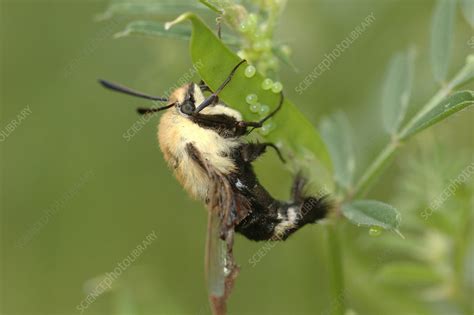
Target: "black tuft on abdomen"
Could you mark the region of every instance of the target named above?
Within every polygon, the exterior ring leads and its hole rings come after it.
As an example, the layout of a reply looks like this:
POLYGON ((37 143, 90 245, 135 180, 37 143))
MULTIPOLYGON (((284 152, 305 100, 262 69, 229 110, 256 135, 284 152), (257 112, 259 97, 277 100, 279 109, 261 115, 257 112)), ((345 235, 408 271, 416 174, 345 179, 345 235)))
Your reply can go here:
POLYGON ((291 235, 307 224, 313 224, 327 216, 330 206, 325 197, 320 198, 312 197, 306 197, 303 202, 283 203, 276 200, 274 204, 275 208, 263 209, 258 207, 248 214, 236 227, 236 231, 251 240, 257 241, 274 240, 285 240, 291 235), (291 223, 290 227, 277 229, 280 223, 284 227, 286 223, 291 223))

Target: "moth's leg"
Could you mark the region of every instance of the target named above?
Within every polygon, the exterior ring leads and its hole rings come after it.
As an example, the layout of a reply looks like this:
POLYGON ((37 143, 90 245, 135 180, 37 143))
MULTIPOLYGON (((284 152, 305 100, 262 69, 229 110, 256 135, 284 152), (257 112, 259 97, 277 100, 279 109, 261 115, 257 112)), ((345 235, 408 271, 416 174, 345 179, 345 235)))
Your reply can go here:
POLYGON ((213 93, 212 92, 212 91, 209 86, 207 86, 203 80, 200 80, 199 84, 198 84, 202 91, 209 92, 213 93))
POLYGON ((221 136, 225 138, 235 137, 239 137, 246 134, 246 128, 238 127, 236 119, 230 116, 217 114, 218 115, 209 115, 197 113, 191 116, 190 119, 195 123, 201 127, 214 130, 216 132, 221 136))
POLYGON ((249 133, 254 129, 262 127, 263 123, 269 119, 277 113, 281 108, 284 101, 284 95, 281 91, 280 96, 280 100, 278 105, 276 109, 274 110, 268 115, 259 121, 257 122, 250 122, 242 121, 238 122, 239 126, 244 127, 253 127, 249 132, 249 133))
POLYGON ((301 172, 299 172, 295 177, 293 184, 291 188, 291 197, 293 201, 298 202, 302 202, 304 199, 304 190, 307 182, 306 178, 302 176, 301 172))
POLYGON ((279 241, 285 240, 296 231, 308 224, 316 223, 321 219, 325 218, 331 206, 329 201, 324 197, 319 197, 305 196, 303 192, 305 181, 303 177, 296 177, 292 191, 294 200, 287 202, 283 202, 273 199, 265 190, 262 186, 258 183, 247 191, 247 198, 252 201, 251 206, 252 211, 237 225, 236 231, 242 234, 251 240, 260 241, 270 240, 279 241))
POLYGON ((226 86, 229 83, 239 67, 241 65, 247 61, 245 60, 241 60, 231 71, 227 78, 224 81, 216 90, 214 93, 213 93, 208 97, 196 108, 195 113, 197 113, 209 105, 214 103, 218 95, 226 86))
POLYGON ((241 150, 241 155, 245 162, 252 162, 265 152, 267 147, 269 147, 273 148, 276 152, 278 156, 283 163, 287 163, 286 162, 281 153, 278 147, 274 144, 269 142, 264 142, 266 143, 249 143, 242 145, 241 150))
MULTIPOLYGON (((208 92, 213 93, 213 92, 209 86, 205 84, 206 83, 202 80, 201 79, 198 85, 203 92, 208 92)), ((208 105, 214 105, 218 103, 219 103, 219 99, 217 95, 213 100, 211 104, 208 105)))

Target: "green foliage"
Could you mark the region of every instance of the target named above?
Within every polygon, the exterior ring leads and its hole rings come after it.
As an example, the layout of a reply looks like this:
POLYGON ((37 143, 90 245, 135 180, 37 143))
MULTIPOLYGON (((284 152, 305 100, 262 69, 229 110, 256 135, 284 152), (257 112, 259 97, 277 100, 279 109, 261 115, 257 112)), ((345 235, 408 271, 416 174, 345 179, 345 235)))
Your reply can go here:
POLYGON ((413 49, 411 49, 406 52, 396 53, 390 62, 386 77, 382 95, 383 117, 384 127, 389 134, 393 135, 397 132, 404 117, 410 100, 410 96, 413 82, 414 64, 414 57, 415 53, 413 49))
POLYGON ((378 201, 370 200, 358 200, 342 206, 342 211, 346 218, 358 226, 377 226, 387 230, 393 230, 398 232, 398 229, 401 222, 401 216, 398 210, 392 206, 378 201))
POLYGON ((323 118, 320 128, 321 129, 321 133, 328 147, 334 167, 334 178, 339 187, 343 188, 346 192, 350 189, 353 183, 353 178, 355 170, 355 156, 352 137, 353 131, 346 115, 342 112, 338 112, 330 117, 323 118))
POLYGON ((444 82, 446 78, 448 70, 451 52, 452 48, 454 25, 457 2, 450 0, 438 0, 435 9, 432 22, 431 37, 431 63, 434 76, 438 82, 444 82))
POLYGON ((110 5, 105 12, 98 16, 98 20, 105 20, 117 16, 155 16, 160 17, 178 14, 184 11, 190 10, 197 11, 203 11, 202 6, 196 5, 191 3, 167 2, 157 2, 145 0, 139 0, 137 1, 129 0, 123 1, 116 1, 110 4, 110 5))
MULTIPOLYGON (((292 160, 294 170, 305 166, 318 175, 317 181, 332 189, 331 177, 335 184, 332 194, 335 198, 335 207, 346 220, 358 227, 373 228, 373 237, 379 234, 380 229, 394 231, 401 236, 399 229, 405 229, 415 238, 413 230, 431 240, 449 233, 459 232, 458 236, 446 239, 455 243, 462 249, 454 264, 433 265, 429 255, 419 254, 424 248, 420 241, 409 243, 401 238, 390 242, 382 239, 374 245, 402 253, 406 258, 377 268, 377 280, 384 285, 391 286, 431 289, 436 286, 454 287, 462 291, 463 285, 461 279, 465 276, 464 265, 470 264, 465 257, 468 250, 462 238, 467 232, 454 230, 460 223, 436 213, 426 222, 421 222, 419 217, 406 212, 406 208, 421 206, 409 205, 399 210, 385 202, 362 199, 392 160, 401 145, 417 136, 422 136, 424 131, 449 117, 474 104, 474 91, 456 91, 474 79, 474 56, 468 56, 465 64, 451 80, 447 80, 451 54, 457 1, 438 0, 435 6, 431 26, 431 63, 434 79, 443 86, 404 124, 412 92, 418 85, 414 84, 415 72, 415 49, 411 48, 395 54, 388 65, 381 93, 382 112, 379 118, 390 138, 387 144, 375 158, 364 168, 359 164, 360 174, 356 177, 353 129, 347 116, 342 111, 321 120, 321 132, 324 142, 317 131, 293 103, 285 99, 282 109, 259 136, 278 144, 292 160), (454 281, 440 271, 447 266, 457 277, 454 281), (427 226, 435 231, 422 230, 427 226)), ((185 13, 165 26, 162 22, 138 21, 131 22, 118 36, 133 35, 164 36, 190 40, 190 52, 193 63, 201 62, 204 66, 199 68, 199 75, 213 91, 219 86, 242 57, 257 68, 257 74, 245 75, 247 65, 243 65, 236 73, 231 82, 219 95, 223 101, 241 112, 246 120, 255 121, 262 117, 251 109, 247 96, 251 94, 256 96, 260 105, 266 105, 273 109, 278 104, 279 94, 262 87, 264 81, 278 76, 278 59, 291 65, 289 48, 275 41, 273 33, 285 1, 250 1, 250 5, 245 6, 234 1, 201 1, 203 6, 220 15, 219 19, 227 24, 234 35, 224 34, 222 41, 193 13, 185 13), (191 22, 192 31, 180 24, 183 20, 191 22)), ((333 298, 339 300, 344 296, 344 285, 340 246, 336 229, 333 225, 328 229, 333 280, 333 298)), ((111 7, 106 15, 124 14, 128 10, 133 14, 159 14, 160 10, 153 7, 147 8, 128 4, 111 7)), ((472 26, 472 2, 464 0, 462 4, 463 13, 472 26)), ((346 303, 340 303, 332 310, 332 314, 344 314, 346 303)), ((452 295, 444 298, 465 302, 465 297, 457 291, 452 295)), ((469 212, 463 213, 461 217, 472 221, 469 212)), ((405 185, 410 186, 408 179, 405 185)))
MULTIPOLYGON (((331 164, 329 156, 324 144, 316 130, 298 109, 286 97, 281 110, 272 120, 272 128, 269 133, 262 136, 271 141, 282 144, 285 150, 290 150, 290 154, 298 156, 303 160, 308 159, 313 160, 314 166, 321 170, 323 182, 328 183, 330 177, 324 176, 325 169, 331 169, 331 164)), ((194 63, 201 61, 204 66, 199 68, 199 74, 209 87, 214 90, 224 81, 230 71, 241 59, 224 45, 208 27, 196 16, 188 13, 181 16, 171 25, 187 20, 191 21, 193 28, 193 33, 190 44, 191 57, 194 63)), ((259 72, 250 78, 244 75, 246 65, 242 65, 236 73, 231 82, 219 95, 224 102, 239 110, 247 120, 259 120, 255 113, 250 110, 250 106, 246 101, 246 95, 255 94, 261 104, 268 104, 272 110, 276 107, 280 99, 280 95, 269 90, 262 89, 262 83, 265 79, 259 72)))
POLYGON ((135 21, 128 24, 124 30, 114 35, 117 38, 132 35, 142 35, 154 37, 155 36, 160 36, 185 40, 189 40, 191 36, 191 31, 187 28, 182 26, 178 26, 170 30, 166 30, 163 24, 155 22, 149 21, 135 21))
POLYGON ((474 93, 471 91, 461 91, 453 94, 444 99, 428 112, 424 115, 402 134, 400 136, 401 139, 404 140, 425 129, 433 125, 451 115, 469 106, 474 104, 474 93))
POLYGON ((275 79, 278 75, 278 58, 288 65, 292 64, 289 58, 290 53, 290 48, 286 45, 274 41, 274 33, 280 16, 283 11, 286 1, 278 0, 270 0, 262 1, 256 0, 244 2, 248 5, 242 5, 242 1, 214 0, 200 0, 200 2, 211 8, 214 12, 219 13, 221 17, 232 30, 236 34, 241 38, 242 42, 237 53, 240 57, 255 65, 259 72, 275 79))
MULTIPOLYGON (((154 37, 158 36, 178 39, 185 40, 191 40, 191 30, 187 27, 183 25, 177 25, 169 29, 165 29, 165 25, 162 23, 151 21, 133 21, 126 26, 124 30, 114 35, 116 38, 133 35, 140 35, 154 37)), ((240 42, 239 38, 232 35, 227 34, 223 34, 222 40, 225 44, 233 46, 237 46, 240 42)))
POLYGON ((392 288, 396 288, 408 293, 407 298, 414 301, 421 296, 428 300, 437 300, 440 305, 431 311, 430 314, 445 314, 444 309, 457 309, 449 314, 470 314, 472 310, 471 296, 474 293, 470 275, 472 271, 472 240, 474 235, 472 229, 474 218, 472 210, 474 190, 471 168, 473 164, 472 160, 451 155, 448 147, 441 151, 438 142, 426 134, 420 142, 420 157, 410 157, 402 162, 397 192, 391 199, 405 209, 403 224, 406 230, 406 236, 411 242, 395 242, 389 239, 382 239, 377 245, 380 250, 389 248, 391 252, 385 264, 378 266, 375 278, 376 282, 392 288), (449 190, 452 195, 439 204, 433 202, 442 196, 449 190), (457 183, 454 187, 452 183, 457 183))

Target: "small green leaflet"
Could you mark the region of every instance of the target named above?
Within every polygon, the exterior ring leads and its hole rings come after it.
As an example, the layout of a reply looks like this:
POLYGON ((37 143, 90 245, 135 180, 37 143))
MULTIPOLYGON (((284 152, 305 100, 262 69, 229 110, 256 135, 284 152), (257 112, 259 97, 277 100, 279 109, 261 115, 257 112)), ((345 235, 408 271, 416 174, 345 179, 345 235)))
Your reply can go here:
POLYGON ((347 204, 343 204, 342 208, 342 212, 347 219, 358 226, 365 226, 369 227, 374 226, 380 227, 384 229, 394 231, 401 236, 400 232, 398 230, 401 220, 401 215, 397 209, 392 206, 379 201, 371 200, 357 200, 347 204))
POLYGON ((383 87, 382 100, 382 113, 384 128, 389 134, 394 135, 399 129, 401 123, 404 119, 410 98, 413 81, 414 65, 414 61, 415 53, 414 49, 410 49, 405 52, 400 52, 394 55, 390 62, 383 87))
POLYGON ((164 16, 174 15, 184 11, 193 10, 199 10, 203 11, 206 7, 190 3, 187 4, 183 3, 165 3, 146 1, 118 1, 110 5, 105 12, 98 16, 98 20, 104 20, 109 19, 115 16, 122 15, 164 16))
MULTIPOLYGON (((183 40, 189 40, 191 37, 191 29, 183 25, 177 25, 170 29, 165 29, 164 23, 149 21, 135 21, 130 23, 126 26, 124 30, 114 35, 116 38, 121 37, 132 35, 141 35, 155 37, 153 36, 158 36, 171 38, 183 40)), ((223 40, 226 44, 231 45, 239 45, 239 40, 237 37, 227 34, 223 34, 223 40)))
POLYGON ((431 63, 433 74, 436 80, 441 83, 445 81, 448 71, 452 48, 454 27, 456 9, 457 5, 457 1, 451 0, 438 0, 436 4, 432 20, 431 31, 431 63))
POLYGON ((147 21, 135 21, 128 24, 124 30, 114 35, 117 38, 136 34, 140 35, 151 36, 160 36, 185 40, 189 39, 191 35, 191 31, 187 28, 183 26, 179 26, 171 30, 165 30, 164 26, 162 23, 147 21))
POLYGON ((432 109, 423 116, 407 130, 403 131, 400 137, 401 140, 405 140, 410 137, 446 118, 459 111, 469 106, 474 104, 474 91, 461 91, 453 94, 449 96, 439 103, 432 109))
POLYGON ((325 117, 321 122, 320 130, 328 148, 334 165, 334 177, 337 184, 347 190, 350 188, 353 183, 353 177, 355 169, 355 157, 352 136, 353 132, 347 117, 343 112, 338 112, 330 117, 325 117))

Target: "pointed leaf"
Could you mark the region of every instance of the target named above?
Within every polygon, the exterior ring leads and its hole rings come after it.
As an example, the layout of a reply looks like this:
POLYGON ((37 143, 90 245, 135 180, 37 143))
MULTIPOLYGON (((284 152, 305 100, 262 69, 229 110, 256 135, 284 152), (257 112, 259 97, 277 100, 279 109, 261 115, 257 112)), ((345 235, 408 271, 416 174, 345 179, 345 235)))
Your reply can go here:
POLYGON ((205 8, 203 6, 190 3, 189 4, 179 3, 165 3, 146 1, 122 1, 113 3, 109 6, 105 12, 98 17, 99 20, 103 20, 111 18, 118 15, 133 15, 162 16, 179 14, 180 12, 192 10, 202 10, 205 8))
POLYGON ((453 94, 449 96, 442 101, 418 120, 412 127, 405 131, 400 135, 400 139, 404 140, 425 129, 432 125, 469 106, 474 104, 474 91, 461 91, 453 94))
POLYGON ((355 158, 352 137, 353 132, 346 115, 342 112, 339 112, 334 115, 323 119, 321 123, 321 132, 330 153, 334 168, 334 177, 336 182, 340 186, 347 190, 350 188, 353 182, 353 177, 355 169, 355 158))
POLYGON ((388 133, 393 135, 398 131, 399 127, 405 116, 406 110, 409 103, 411 92, 413 79, 415 50, 410 48, 409 51, 397 53, 392 59, 389 66, 385 80, 382 96, 383 114, 383 121, 385 129, 388 133))
MULTIPOLYGON (((191 29, 183 25, 177 25, 170 29, 166 29, 163 23, 156 22, 150 21, 135 21, 128 24, 124 30, 114 35, 115 38, 133 35, 158 36, 178 39, 185 40, 189 40, 191 37, 191 29)), ((239 39, 237 37, 227 34, 223 34, 223 40, 226 44, 231 45, 236 45, 239 43, 239 39)))
POLYGON ((146 21, 135 21, 128 24, 124 30, 114 35, 116 38, 121 37, 132 35, 158 36, 187 40, 191 37, 191 30, 184 26, 180 25, 170 30, 165 30, 164 24, 156 22, 146 21))
POLYGON ((448 70, 452 47, 454 26, 456 9, 456 1, 452 0, 438 0, 436 4, 431 27, 431 64, 433 73, 436 80, 441 83, 444 83, 448 70))
POLYGON ((398 228, 401 222, 401 215, 395 207, 375 200, 357 200, 353 202, 342 206, 342 214, 353 223, 359 226, 376 226, 384 228, 384 229, 398 231, 398 228))
MULTIPOLYGON (((269 133, 264 136, 266 140, 281 144, 283 149, 290 151, 291 156, 297 156, 299 161, 311 160, 311 169, 317 169, 321 177, 317 180, 326 184, 332 182, 328 171, 331 167, 331 162, 324 143, 314 127, 298 109, 286 97, 282 108, 272 120, 273 127, 269 133)), ((211 30, 195 15, 191 13, 186 13, 177 18, 174 22, 166 24, 169 28, 187 19, 193 24, 193 29, 190 46, 192 62, 200 62, 204 65, 198 69, 200 76, 212 90, 216 90, 227 77, 230 71, 241 59, 221 42, 211 30)), ((219 95, 220 99, 234 108, 240 111, 246 120, 257 121, 261 117, 251 112, 250 107, 246 102, 246 95, 251 94, 256 94, 260 103, 265 104, 274 109, 278 104, 280 97, 279 93, 274 93, 261 87, 264 77, 258 73, 249 78, 244 75, 246 65, 244 64, 237 71, 229 84, 219 95)))

